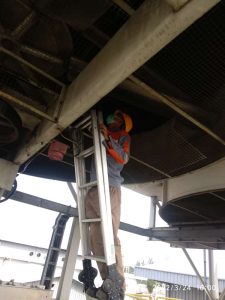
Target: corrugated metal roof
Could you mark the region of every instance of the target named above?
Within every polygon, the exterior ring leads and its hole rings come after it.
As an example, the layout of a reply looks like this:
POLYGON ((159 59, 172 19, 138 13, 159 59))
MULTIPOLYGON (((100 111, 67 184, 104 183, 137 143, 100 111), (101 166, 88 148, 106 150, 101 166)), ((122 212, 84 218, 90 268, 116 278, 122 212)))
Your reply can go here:
MULTIPOLYGON (((152 269, 143 267, 136 266, 138 267, 135 267, 135 275, 141 277, 154 280, 161 282, 172 284, 174 284, 191 287, 199 289, 202 285, 200 281, 197 276, 193 275, 165 271, 152 269)), ((225 287, 225 280, 219 279, 219 290, 222 291, 225 287)), ((208 282, 208 277, 207 280, 208 282)))

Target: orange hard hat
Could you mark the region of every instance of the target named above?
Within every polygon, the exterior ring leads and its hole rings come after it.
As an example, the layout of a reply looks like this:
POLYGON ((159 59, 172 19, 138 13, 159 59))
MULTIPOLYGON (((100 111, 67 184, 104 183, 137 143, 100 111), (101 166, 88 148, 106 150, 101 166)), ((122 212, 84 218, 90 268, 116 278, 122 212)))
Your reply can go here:
POLYGON ((124 121, 125 128, 124 128, 126 132, 128 132, 132 129, 133 125, 133 123, 131 118, 128 114, 121 112, 123 111, 117 110, 116 110, 114 114, 117 115, 123 116, 122 117, 124 121))
POLYGON ((133 125, 133 122, 131 118, 128 114, 124 113, 123 112, 123 116, 125 124, 125 131, 128 132, 132 129, 133 125))

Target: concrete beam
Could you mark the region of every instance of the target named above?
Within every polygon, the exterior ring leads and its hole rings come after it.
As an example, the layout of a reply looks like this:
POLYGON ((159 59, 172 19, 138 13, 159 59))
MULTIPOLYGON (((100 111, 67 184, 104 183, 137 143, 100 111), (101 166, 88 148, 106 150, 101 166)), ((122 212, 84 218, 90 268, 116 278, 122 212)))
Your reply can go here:
POLYGON ((6 190, 9 191, 11 190, 13 183, 18 171, 19 167, 18 165, 4 159, 0 158, 0 168, 1 172, 0 181, 0 189, 6 190))

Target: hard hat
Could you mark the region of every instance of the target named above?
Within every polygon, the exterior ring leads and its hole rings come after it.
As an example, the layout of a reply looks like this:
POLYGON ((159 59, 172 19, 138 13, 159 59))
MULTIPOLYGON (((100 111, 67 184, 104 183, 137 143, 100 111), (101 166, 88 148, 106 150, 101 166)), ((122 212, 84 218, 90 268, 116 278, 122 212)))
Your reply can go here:
POLYGON ((131 118, 128 114, 124 113, 123 112, 123 116, 125 125, 125 131, 128 132, 132 129, 133 125, 132 119, 131 118))
POLYGON ((117 110, 113 113, 118 116, 119 116, 123 119, 124 123, 124 128, 126 132, 128 132, 132 129, 133 125, 133 123, 131 118, 128 114, 121 112, 123 111, 117 110))

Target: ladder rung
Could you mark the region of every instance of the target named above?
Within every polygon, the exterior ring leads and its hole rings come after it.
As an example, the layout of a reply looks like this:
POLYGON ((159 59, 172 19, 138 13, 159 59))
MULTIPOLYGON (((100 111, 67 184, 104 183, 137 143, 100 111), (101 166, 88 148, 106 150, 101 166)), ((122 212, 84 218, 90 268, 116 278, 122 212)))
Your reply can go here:
POLYGON ((97 186, 97 181, 92 181, 94 182, 90 182, 79 186, 79 188, 84 189, 82 188, 87 188, 93 186, 97 186))
POLYGON ((85 158, 93 154, 94 152, 94 147, 93 146, 84 150, 80 153, 79 154, 77 157, 79 158, 83 157, 81 158, 85 158))
POLYGON ((96 222, 100 222, 103 220, 100 218, 94 218, 92 219, 86 219, 80 220, 84 223, 89 223, 96 222))
POLYGON ((84 258, 93 260, 101 262, 106 262, 106 261, 105 257, 96 256, 92 255, 84 255, 84 258))
POLYGON ((77 124, 75 126, 76 128, 80 128, 84 129, 85 128, 91 124, 91 116, 90 115, 88 116, 82 120, 77 124))
POLYGON ((51 247, 50 250, 59 251, 62 249, 55 247, 51 247))

